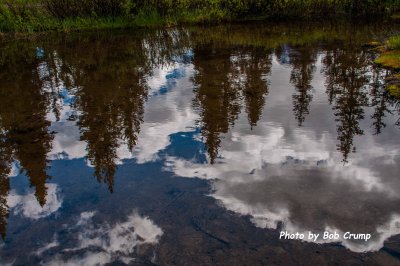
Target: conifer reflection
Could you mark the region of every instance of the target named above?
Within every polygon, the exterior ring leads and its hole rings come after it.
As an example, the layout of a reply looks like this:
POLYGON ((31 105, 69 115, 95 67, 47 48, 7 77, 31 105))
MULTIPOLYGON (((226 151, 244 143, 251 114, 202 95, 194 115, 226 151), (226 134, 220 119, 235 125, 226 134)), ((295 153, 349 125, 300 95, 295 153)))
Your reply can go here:
POLYGON ((395 107, 395 108, 397 111, 399 117, 396 123, 397 124, 395 125, 400 127, 400 100, 396 100, 395 107))
POLYGON ((39 62, 34 60, 29 64, 19 68, 12 77, 8 75, 10 69, 5 69, 4 75, 1 77, 2 85, 0 97, 1 105, 0 110, 1 124, 4 136, 11 146, 13 158, 20 162, 21 168, 29 178, 31 184, 35 189, 35 194, 39 203, 43 206, 46 201, 46 181, 50 178, 46 173, 48 161, 46 157, 51 148, 52 135, 48 131, 49 122, 46 118, 48 103, 48 94, 43 90, 42 83, 39 77, 37 66, 39 62))
MULTIPOLYGON (((75 112, 71 115, 70 120, 77 120, 81 135, 80 139, 87 143, 87 159, 94 168, 94 174, 98 181, 106 183, 110 191, 113 192, 114 179, 121 156, 120 152, 131 152, 136 144, 138 135, 143 118, 145 101, 147 100, 148 90, 145 79, 150 74, 154 66, 167 65, 180 51, 187 49, 187 33, 164 30, 152 32, 138 32, 141 36, 135 39, 128 35, 90 34, 78 41, 73 38, 59 44, 57 50, 61 60, 52 64, 53 68, 60 71, 53 71, 53 78, 48 81, 50 85, 61 81, 68 86, 75 85, 73 108, 75 112)), ((57 95, 57 90, 51 89, 52 95, 57 95)), ((56 100, 52 102, 52 107, 57 105, 56 100)))
POLYGON ((196 93, 194 101, 194 105, 200 109, 202 132, 212 165, 218 155, 218 150, 221 142, 220 135, 227 132, 231 124, 232 126, 240 111, 239 92, 238 88, 230 85, 229 78, 229 74, 231 70, 230 54, 227 50, 216 51, 213 46, 210 44, 194 51, 195 55, 193 63, 197 72, 194 81, 196 88, 196 93))
POLYGON ((355 152, 356 148, 354 145, 354 137, 358 135, 363 135, 364 133, 360 126, 360 122, 364 117, 364 112, 363 108, 368 105, 367 92, 365 86, 368 82, 366 75, 368 70, 368 60, 367 55, 363 52, 340 50, 339 49, 327 52, 323 61, 324 65, 324 72, 327 78, 326 85, 326 91, 328 95, 330 103, 333 104, 333 108, 337 123, 338 143, 337 148, 343 155, 343 161, 347 163, 350 152, 355 152))
POLYGON ((194 104, 200 111, 202 132, 210 159, 210 163, 213 164, 218 155, 218 151, 221 143, 221 134, 227 133, 229 129, 233 125, 241 110, 241 103, 242 97, 245 101, 245 107, 249 122, 251 127, 255 126, 260 118, 265 101, 265 97, 268 93, 268 87, 265 77, 269 74, 271 65, 271 57, 267 52, 263 50, 240 48, 236 52, 231 55, 227 50, 221 48, 217 48, 211 43, 197 47, 194 52, 195 56, 193 63, 197 72, 194 81, 196 89, 194 104))
POLYGON ((378 68, 372 68, 371 72, 372 76, 372 80, 370 87, 371 87, 369 95, 370 101, 374 111, 371 117, 372 121, 372 126, 374 130, 374 134, 377 135, 381 133, 383 128, 387 126, 384 120, 387 114, 391 114, 390 106, 389 101, 389 95, 385 91, 383 87, 383 81, 387 75, 387 71, 383 71, 378 68))
MULTIPOLYGON (((8 214, 7 198, 10 188, 9 177, 12 162, 16 160, 19 162, 21 169, 30 180, 30 185, 34 187, 36 199, 42 207, 46 202, 47 189, 46 182, 50 177, 47 173, 48 164, 47 155, 51 148, 52 134, 48 132, 49 122, 46 117, 48 113, 49 99, 49 94, 43 86, 43 82, 41 78, 43 69, 39 67, 42 61, 30 56, 26 56, 23 63, 19 62, 15 64, 9 61, 2 62, 1 66, 0 77, 1 82, 0 91, 0 207, 0 234, 5 237, 6 221, 8 214)), ((27 50, 32 50, 31 47, 23 47, 22 51, 16 48, 16 52, 23 53, 27 50)), ((16 60, 21 58, 16 55, 16 60)))
MULTIPOLYGON (((9 212, 7 203, 7 199, 10 189, 9 175, 11 170, 11 166, 12 150, 5 133, 3 130, 2 125, 0 130, 0 235, 5 239, 7 220, 8 214, 9 212)), ((1 124, 1 119, 0 121, 0 126, 1 124)))
POLYGON ((234 65, 234 75, 236 83, 242 92, 245 102, 245 110, 247 114, 249 123, 251 128, 257 125, 257 123, 261 117, 262 112, 265 104, 265 99, 269 91, 267 78, 270 74, 272 63, 271 64, 272 57, 270 52, 260 48, 252 48, 251 50, 245 51, 240 51, 237 56, 233 61, 234 65))
POLYGON ((95 175, 99 181, 107 183, 111 192, 113 191, 114 177, 116 170, 116 164, 118 160, 117 150, 124 140, 127 143, 129 150, 132 150, 136 142, 143 115, 143 106, 147 96, 147 90, 145 86, 141 86, 138 80, 139 76, 132 75, 130 78, 131 84, 116 84, 115 80, 102 80, 98 82, 92 81, 84 85, 78 93, 79 96, 77 101, 78 107, 82 112, 78 123, 81 129, 81 139, 86 141, 88 152, 87 157, 90 162, 95 168, 95 175))
MULTIPOLYGON (((135 146, 143 117, 144 105, 147 98, 147 88, 143 80, 148 70, 140 43, 130 43, 124 46, 116 42, 111 42, 106 45, 99 46, 97 50, 93 50, 87 53, 83 64, 79 62, 75 66, 81 70, 81 74, 77 75, 75 80, 79 87, 76 96, 76 108, 79 112, 78 124, 81 131, 81 140, 87 141, 87 159, 95 169, 94 174, 99 181, 107 184, 111 192, 113 192, 114 178, 117 169, 118 157, 118 148, 126 144, 130 152, 135 146), (106 59, 101 55, 109 56, 106 59)), ((75 62, 73 59, 68 61, 75 62)))
POLYGON ((293 110, 294 114, 299 126, 303 126, 302 125, 305 120, 305 118, 309 113, 309 106, 313 98, 311 82, 313 78, 313 74, 315 71, 315 63, 317 58, 316 54, 316 50, 309 47, 301 47, 303 48, 292 49, 289 55, 291 64, 293 68, 291 74, 290 78, 290 82, 295 86, 295 92, 292 97, 293 99, 293 110))

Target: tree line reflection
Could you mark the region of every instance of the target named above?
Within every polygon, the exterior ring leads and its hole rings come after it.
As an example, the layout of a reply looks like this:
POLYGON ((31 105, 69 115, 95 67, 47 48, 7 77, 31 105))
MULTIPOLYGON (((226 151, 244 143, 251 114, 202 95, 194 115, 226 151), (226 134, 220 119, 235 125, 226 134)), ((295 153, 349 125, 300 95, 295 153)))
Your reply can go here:
POLYGON ((269 52, 262 49, 254 48, 246 48, 232 52, 226 49, 219 49, 210 44, 193 49, 195 56, 193 62, 196 72, 194 79, 195 91, 194 106, 199 110, 201 130, 211 163, 212 165, 218 155, 222 134, 227 133, 230 127, 234 125, 235 121, 241 111, 243 105, 248 117, 248 121, 251 127, 256 126, 258 121, 261 117, 262 112, 265 102, 265 98, 268 94, 268 82, 266 78, 270 73, 272 56, 269 52))
POLYGON ((0 232, 3 237, 5 236, 6 219, 8 215, 7 198, 10 188, 10 182, 8 177, 12 168, 12 161, 18 160, 22 171, 24 171, 29 179, 30 185, 34 188, 36 197, 39 204, 43 206, 46 202, 46 181, 51 178, 47 173, 47 168, 48 161, 46 155, 50 151, 53 134, 48 129, 50 122, 46 119, 47 109, 50 103, 50 98, 43 91, 41 86, 43 82, 39 79, 38 70, 39 61, 35 60, 22 62, 18 62, 15 64, 6 64, 2 65, 0 77, 1 82, 0 99, 0 134, 1 138, 0 143, 0 181, 1 185, 0 192, 0 232))
POLYGON ((316 45, 282 45, 275 47, 248 44, 230 45, 213 40, 195 39, 202 32, 172 31, 160 31, 134 38, 125 35, 80 37, 72 41, 64 40, 56 44, 44 44, 43 48, 21 44, 10 46, 0 61, 0 234, 5 237, 7 217, 9 213, 7 198, 10 192, 10 176, 14 160, 19 162, 21 172, 26 175, 35 191, 35 195, 40 205, 46 204, 46 182, 51 178, 48 174, 49 161, 48 157, 56 131, 51 133, 49 115, 55 116, 55 121, 61 120, 62 90, 71 90, 74 100, 69 103, 74 112, 67 119, 76 122, 80 132, 80 140, 87 144, 86 159, 94 169, 94 175, 98 181, 106 184, 113 193, 118 158, 117 150, 120 145, 126 145, 131 152, 135 147, 143 120, 145 103, 149 96, 149 88, 146 81, 156 66, 172 64, 183 54, 192 50, 194 58, 181 62, 193 64, 195 72, 193 79, 193 108, 199 113, 201 133, 211 164, 218 158, 222 137, 233 127, 242 111, 246 114, 250 129, 256 127, 262 115, 270 89, 269 81, 274 58, 291 68, 289 80, 293 87, 292 110, 298 126, 303 126, 310 112, 310 105, 314 97, 312 83, 316 70, 317 57, 322 53, 322 73, 325 77, 326 93, 335 116, 337 132, 337 149, 343 154, 343 161, 347 162, 351 152, 355 152, 354 137, 364 133, 359 122, 365 118, 365 107, 373 107, 372 124, 375 134, 380 134, 385 127, 384 116, 400 111, 399 104, 384 92, 382 81, 390 72, 371 66, 371 54, 361 49, 320 47, 316 45))

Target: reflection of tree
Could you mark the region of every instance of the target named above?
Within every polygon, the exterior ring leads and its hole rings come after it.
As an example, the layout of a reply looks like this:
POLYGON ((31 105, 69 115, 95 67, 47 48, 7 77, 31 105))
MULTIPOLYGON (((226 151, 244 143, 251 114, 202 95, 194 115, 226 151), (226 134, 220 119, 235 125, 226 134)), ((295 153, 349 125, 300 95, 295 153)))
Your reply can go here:
POLYGON ((1 104, 0 115, 2 119, 2 129, 5 133, 5 138, 9 141, 12 148, 15 159, 19 160, 22 169, 30 179, 31 185, 35 187, 35 194, 40 204, 44 206, 46 199, 46 180, 50 178, 46 173, 47 167, 47 161, 46 157, 51 147, 52 136, 48 131, 49 122, 46 120, 48 101, 48 94, 42 88, 38 73, 32 74, 32 69, 35 69, 35 62, 25 68, 19 69, 18 74, 12 77, 18 81, 2 78, 3 83, 0 98, 1 104))
MULTIPOLYGON (((4 131, 0 131, 0 235, 4 238, 6 233, 6 229, 8 213, 7 197, 8 197, 10 186, 9 178, 8 177, 11 169, 11 165, 12 151, 10 144, 7 139, 4 131)), ((0 121, 0 130, 2 130, 1 119, 0 121)))
POLYGON ((252 128, 257 125, 262 113, 265 102, 265 98, 268 93, 268 85, 266 78, 270 73, 272 56, 263 49, 253 49, 250 51, 240 51, 234 64, 235 71, 234 72, 234 76, 243 94, 245 102, 245 109, 248 116, 248 120, 251 127, 252 128))
POLYGON ((245 108, 248 118, 251 127, 255 126, 260 118, 265 101, 265 96, 268 92, 267 82, 264 77, 269 73, 271 64, 271 57, 262 50, 255 50, 239 49, 232 56, 225 50, 221 49, 217 49, 211 44, 195 48, 195 55, 194 64, 197 71, 196 76, 194 80, 196 88, 196 95, 194 101, 194 105, 200 109, 202 132, 208 151, 210 158, 210 162, 214 163, 217 156, 221 140, 221 134, 228 133, 229 127, 233 125, 239 114, 241 109, 241 95, 243 95, 246 107, 245 108))
POLYGON ((313 96, 311 93, 312 88, 311 83, 315 69, 316 51, 308 47, 305 47, 300 49, 292 50, 290 54, 290 62, 293 67, 291 74, 290 81, 295 87, 296 93, 292 95, 293 101, 293 111, 298 122, 299 126, 301 126, 305 120, 305 118, 309 113, 309 106, 312 100, 313 96))
POLYGON ((372 75, 372 79, 370 93, 371 105, 374 109, 374 113, 370 116, 373 121, 372 125, 374 129, 374 134, 381 134, 382 129, 386 127, 386 123, 384 121, 384 117, 392 112, 389 108, 389 98, 387 93, 385 93, 382 80, 384 80, 386 75, 386 71, 382 71, 378 69, 373 68, 371 71, 372 75))
POLYGON ((79 124, 82 132, 81 140, 86 140, 88 152, 87 156, 92 165, 95 167, 95 175, 100 182, 103 181, 108 184, 110 191, 113 191, 114 176, 116 169, 116 163, 118 159, 117 152, 117 148, 121 145, 120 141, 126 141, 130 150, 135 146, 142 119, 144 103, 147 97, 147 88, 140 83, 141 74, 132 72, 130 76, 124 79, 130 81, 123 84, 119 83, 109 72, 106 80, 102 79, 101 70, 97 70, 95 75, 100 75, 95 77, 89 75, 79 84, 83 84, 77 95, 77 107, 81 112, 79 124))
MULTIPOLYGON (((396 126, 400 127, 400 99, 397 97, 391 96, 387 90, 386 89, 387 84, 384 84, 383 87, 385 88, 384 91, 381 96, 382 100, 381 101, 385 100, 388 102, 384 103, 389 105, 390 109, 388 111, 386 105, 385 108, 381 107, 381 108, 385 110, 386 113, 389 113, 397 117, 397 121, 395 123, 396 126)), ((387 73, 387 76, 389 76, 393 74, 394 73, 387 73)), ((380 104, 383 106, 384 104, 380 104)))
POLYGON ((59 75, 63 77, 73 77, 70 82, 74 83, 77 88, 75 95, 74 107, 79 116, 70 119, 77 119, 81 134, 81 140, 87 142, 87 159, 95 169, 94 173, 99 182, 106 182, 111 192, 113 191, 114 177, 117 170, 118 154, 118 148, 126 144, 130 152, 134 148, 143 118, 144 110, 144 104, 148 95, 148 89, 145 83, 146 76, 150 75, 154 66, 158 67, 168 65, 177 54, 187 51, 187 33, 183 31, 162 30, 149 33, 137 32, 143 35, 136 38, 126 35, 90 35, 85 39, 79 42, 75 41, 61 45, 57 50, 63 61, 60 68, 70 75, 59 75))
POLYGON ((337 129, 339 142, 338 149, 343 155, 343 161, 346 163, 350 152, 357 150, 353 143, 354 136, 363 134, 363 130, 360 128, 359 121, 364 118, 364 112, 363 107, 368 106, 368 101, 366 92, 364 86, 368 81, 365 75, 367 71, 368 61, 365 53, 359 53, 352 51, 336 50, 332 52, 328 52, 324 60, 324 72, 327 77, 327 94, 335 112, 336 120, 338 123, 337 129))
POLYGON ((211 45, 195 51, 195 55, 194 63, 197 73, 194 80, 196 87, 196 95, 194 101, 195 106, 199 107, 201 112, 202 135, 205 139, 211 163, 214 163, 217 156, 220 145, 220 134, 228 132, 229 127, 235 121, 240 111, 239 94, 238 88, 231 85, 229 81, 229 74, 231 69, 230 54, 222 51, 215 52, 211 45))
POLYGON ((144 105, 147 98, 147 88, 144 82, 144 78, 147 73, 144 52, 139 43, 131 43, 124 46, 117 42, 110 42, 106 45, 98 46, 94 45, 95 49, 86 53, 85 61, 67 57, 66 61, 75 68, 80 69, 80 74, 76 75, 75 81, 78 86, 75 105, 80 114, 78 124, 81 130, 81 140, 87 141, 88 159, 95 169, 95 175, 99 182, 107 183, 110 191, 113 192, 114 179, 118 160, 117 149, 125 142, 131 151, 136 144, 137 137, 143 117, 144 105), (135 45, 134 49, 130 45, 135 45), (112 58, 107 57, 112 54, 112 58))
POLYGON ((49 103, 49 95, 46 90, 42 87, 42 82, 40 78, 40 70, 36 67, 41 63, 34 59, 27 59, 23 63, 19 62, 16 64, 6 64, 1 66, 0 77, 1 82, 0 99, 0 191, 0 230, 3 238, 5 234, 6 218, 8 214, 8 209, 6 200, 10 189, 8 176, 10 173, 11 164, 13 160, 18 160, 21 167, 30 181, 30 185, 35 188, 35 196, 42 207, 46 202, 46 197, 47 193, 46 182, 50 177, 47 174, 47 154, 51 148, 52 135, 48 131, 49 121, 46 120, 47 110, 49 103))
MULTIPOLYGON (((4 238, 6 230, 6 221, 8 214, 7 198, 10 189, 9 178, 12 162, 17 159, 22 169, 26 174, 35 190, 36 199, 43 206, 46 202, 47 189, 46 181, 50 178, 47 174, 47 155, 51 148, 52 134, 48 132, 49 122, 46 118, 51 111, 58 121, 62 104, 61 99, 64 88, 78 87, 77 98, 73 103, 80 115, 81 138, 88 142, 88 158, 95 169, 95 174, 100 181, 105 181, 112 192, 117 158, 117 149, 121 141, 125 141, 129 149, 134 149, 143 115, 143 108, 147 95, 147 88, 143 85, 144 77, 151 68, 149 64, 162 63, 153 57, 149 63, 140 39, 122 38, 108 38, 107 46, 101 36, 57 44, 50 49, 39 49, 26 43, 8 47, 7 53, 0 55, 0 233, 4 238), (86 46, 88 40, 91 46, 86 46)), ((157 38, 147 42, 153 52, 157 49, 157 38)), ((172 56, 167 51, 163 51, 159 54, 166 60, 172 56)), ((168 50, 167 43, 164 37, 163 49, 168 50)))
POLYGON ((400 127, 400 100, 397 100, 395 104, 395 107, 397 111, 399 117, 396 123, 396 125, 400 127))
POLYGON ((30 178, 31 185, 35 187, 35 195, 42 207, 46 202, 47 189, 45 184, 46 180, 50 178, 47 174, 47 161, 46 157, 51 148, 51 144, 52 136, 46 131, 49 124, 45 119, 45 114, 40 114, 36 113, 28 117, 27 120, 19 122, 10 133, 9 137, 15 142, 15 155, 20 162, 21 168, 25 170, 26 174, 30 178))
POLYGON ((50 109, 54 115, 57 121, 60 119, 60 111, 62 104, 60 100, 62 96, 60 91, 63 86, 68 86, 71 80, 68 70, 64 68, 63 63, 56 51, 51 53, 47 53, 44 61, 39 64, 40 74, 41 81, 43 89, 47 92, 49 100, 49 105, 48 109, 50 109))

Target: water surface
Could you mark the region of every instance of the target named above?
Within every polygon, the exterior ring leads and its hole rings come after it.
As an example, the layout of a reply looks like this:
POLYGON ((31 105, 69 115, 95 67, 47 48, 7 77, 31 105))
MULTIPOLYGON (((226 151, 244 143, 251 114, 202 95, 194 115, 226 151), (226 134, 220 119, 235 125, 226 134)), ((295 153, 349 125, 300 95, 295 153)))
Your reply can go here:
POLYGON ((393 73, 372 64, 377 54, 362 45, 374 39, 381 40, 400 29, 397 24, 336 22, 332 23, 271 23, 86 33, 52 34, 28 40, 17 40, 0 43, 0 234, 0 264, 86 265, 107 264, 159 265, 206 264, 240 265, 273 264, 310 264, 314 265, 347 264, 400 265, 400 103, 385 92, 385 78, 393 73), (289 232, 371 233, 370 241, 348 239, 308 241, 278 239, 281 230, 289 232))

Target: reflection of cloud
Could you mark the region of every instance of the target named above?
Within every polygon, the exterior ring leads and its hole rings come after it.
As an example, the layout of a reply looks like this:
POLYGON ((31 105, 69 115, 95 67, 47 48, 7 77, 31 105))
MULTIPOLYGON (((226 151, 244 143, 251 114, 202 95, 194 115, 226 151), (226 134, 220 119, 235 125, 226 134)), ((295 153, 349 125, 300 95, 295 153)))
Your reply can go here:
POLYGON ((62 121, 58 122, 53 122, 50 128, 50 130, 57 132, 54 137, 52 144, 52 149, 48 156, 49 159, 72 159, 83 158, 86 154, 86 143, 80 140, 80 132, 78 127, 74 121, 62 121))
POLYGON ((52 144, 52 149, 47 156, 50 160, 61 159, 75 159, 84 157, 86 154, 86 143, 80 140, 80 131, 76 121, 71 121, 69 117, 77 116, 78 114, 71 105, 75 100, 75 94, 76 88, 66 88, 62 81, 57 87, 57 91, 60 91, 60 96, 57 100, 58 112, 58 117, 55 116, 55 113, 50 109, 47 115, 47 119, 52 122, 48 130, 55 132, 54 138, 52 144))
MULTIPOLYGON (((170 144, 170 140, 169 135, 181 131, 187 131, 187 128, 193 126, 198 117, 191 108, 193 93, 190 79, 193 74, 193 66, 179 63, 175 63, 164 67, 154 69, 152 75, 147 78, 146 82, 150 89, 149 94, 150 96, 146 106, 145 116, 134 152, 133 154, 124 140, 119 139, 118 143, 116 164, 122 164, 123 159, 130 159, 136 156, 139 163, 156 160, 158 152, 166 147, 170 144)), ((87 153, 87 143, 80 140, 81 134, 76 121, 72 121, 68 118, 78 115, 71 105, 74 100, 74 94, 75 89, 66 89, 63 83, 57 84, 57 89, 61 91, 61 96, 57 103, 59 107, 58 120, 54 113, 50 111, 47 115, 47 119, 52 122, 49 131, 55 132, 51 151, 48 155, 48 159, 52 160, 61 159, 76 159, 85 157, 87 153)), ((43 66, 44 76, 48 75, 46 71, 47 66, 43 66)), ((88 166, 92 167, 89 161, 88 166)))
MULTIPOLYGON (((49 127, 49 131, 57 133, 54 136, 52 143, 52 149, 47 156, 49 160, 64 159, 75 159, 84 157, 86 154, 86 143, 80 140, 80 131, 76 121, 71 121, 69 117, 76 117, 78 114, 76 110, 72 107, 72 103, 75 101, 75 97, 76 88, 67 88, 63 80, 51 76, 47 64, 42 64, 39 73, 41 79, 45 80, 43 83, 43 89, 49 93, 51 93, 52 89, 58 92, 59 96, 54 104, 57 108, 57 117, 51 108, 47 114, 47 120, 51 122, 51 126, 49 127)), ((62 61, 56 56, 55 64, 58 69, 62 66, 62 61)))
POLYGON ((156 86, 156 88, 151 88, 152 97, 147 101, 144 122, 141 126, 141 131, 138 137, 138 144, 135 149, 135 154, 139 163, 156 160, 158 152, 166 148, 170 143, 170 135, 182 131, 186 131, 195 124, 198 115, 193 112, 192 105, 193 91, 190 79, 193 74, 193 66, 176 64, 174 69, 170 69, 168 72, 160 70, 155 72, 161 75, 160 77, 153 77, 153 80, 149 81, 149 85, 156 86), (165 81, 160 84, 160 80, 165 81))
POLYGON ((55 237, 54 240, 51 242, 47 244, 43 247, 38 249, 35 253, 37 256, 41 256, 45 251, 46 253, 46 251, 58 246, 59 244, 58 240, 55 237))
POLYGON ((97 253, 99 252, 87 252, 83 254, 81 258, 72 258, 66 261, 62 260, 60 256, 61 255, 56 255, 52 260, 43 264, 44 265, 48 265, 69 266, 76 266, 97 265, 103 265, 108 263, 112 261, 112 259, 108 253, 103 252, 97 253))
POLYGON ((350 164, 345 165, 341 164, 341 154, 336 152, 335 138, 326 132, 317 136, 311 129, 298 129, 294 132, 286 132, 284 128, 278 124, 261 124, 252 131, 248 130, 243 123, 238 123, 236 127, 222 139, 220 156, 214 165, 197 163, 169 156, 165 167, 179 176, 200 178, 212 180, 213 188, 212 196, 217 199, 226 208, 243 215, 249 215, 256 226, 264 228, 277 228, 281 222, 284 230, 291 232, 322 232, 329 229, 339 232, 372 233, 372 238, 369 242, 341 239, 342 244, 353 251, 357 252, 379 250, 383 245, 384 240, 393 235, 400 233, 399 217, 400 195, 400 181, 396 176, 399 164, 398 147, 383 147, 369 140, 368 149, 373 152, 361 152, 354 154, 350 164))
POLYGON ((47 190, 46 200, 46 204, 42 207, 40 205, 35 196, 34 191, 26 195, 19 195, 13 190, 11 191, 9 197, 8 195, 7 203, 11 210, 12 208, 15 214, 21 214, 26 217, 32 219, 37 219, 41 218, 46 217, 57 211, 62 205, 62 201, 57 188, 57 184, 46 184, 47 190))
POLYGON ((13 161, 11 165, 11 169, 9 175, 7 176, 11 177, 14 177, 19 175, 20 171, 20 165, 18 161, 13 161))
MULTIPOLYGON (((82 212, 79 218, 74 229, 78 229, 77 243, 74 248, 65 249, 51 260, 44 263, 46 265, 103 265, 114 262, 130 263, 134 258, 134 254, 137 248, 146 244, 151 245, 157 244, 163 233, 161 229, 156 225, 147 217, 142 217, 135 212, 128 216, 126 222, 117 223, 112 226, 107 224, 99 225, 92 220, 96 212, 82 212)), ((58 246, 54 245, 51 248, 58 246)))
MULTIPOLYGON (((70 159, 68 160, 83 158, 87 155, 87 143, 80 140, 80 132, 79 128, 74 121, 61 121, 57 122, 53 122, 50 128, 51 131, 57 132, 54 137, 52 144, 52 148, 51 152, 47 155, 48 159, 52 160, 63 159, 70 159)), ((133 157, 132 151, 128 147, 128 146, 124 140, 118 138, 118 146, 116 150, 116 156, 115 164, 122 164, 124 159, 132 159, 133 157)), ((87 164, 89 167, 93 167, 88 159, 87 164)))

